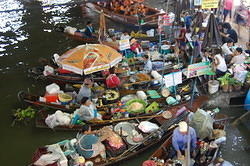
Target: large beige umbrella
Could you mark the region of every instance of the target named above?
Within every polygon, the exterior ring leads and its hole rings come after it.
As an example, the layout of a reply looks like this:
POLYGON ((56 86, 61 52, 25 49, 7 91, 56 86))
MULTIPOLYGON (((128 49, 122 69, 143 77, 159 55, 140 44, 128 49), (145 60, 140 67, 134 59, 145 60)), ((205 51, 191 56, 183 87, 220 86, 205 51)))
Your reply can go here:
POLYGON ((114 49, 108 46, 100 44, 87 44, 85 45, 81 45, 75 48, 70 50, 65 53, 59 58, 58 63, 64 68, 62 69, 68 70, 81 75, 85 74, 85 75, 104 70, 111 68, 122 60, 122 55, 119 53, 114 49))

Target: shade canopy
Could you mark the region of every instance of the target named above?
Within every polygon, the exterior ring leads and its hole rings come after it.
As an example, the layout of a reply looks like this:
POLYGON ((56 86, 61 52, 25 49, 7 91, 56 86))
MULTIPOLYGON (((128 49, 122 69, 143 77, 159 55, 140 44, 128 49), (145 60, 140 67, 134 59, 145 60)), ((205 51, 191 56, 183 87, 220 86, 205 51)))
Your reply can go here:
POLYGON ((58 59, 58 63, 62 66, 63 69, 68 70, 81 75, 85 74, 85 75, 104 70, 111 68, 122 60, 122 55, 119 53, 114 49, 108 46, 100 44, 87 44, 85 45, 81 45, 75 48, 70 50, 65 53, 58 59))
POLYGON ((217 22, 213 13, 212 13, 209 18, 209 19, 205 33, 204 39, 202 44, 202 48, 218 48, 222 45, 222 41, 221 36, 219 31, 217 22))

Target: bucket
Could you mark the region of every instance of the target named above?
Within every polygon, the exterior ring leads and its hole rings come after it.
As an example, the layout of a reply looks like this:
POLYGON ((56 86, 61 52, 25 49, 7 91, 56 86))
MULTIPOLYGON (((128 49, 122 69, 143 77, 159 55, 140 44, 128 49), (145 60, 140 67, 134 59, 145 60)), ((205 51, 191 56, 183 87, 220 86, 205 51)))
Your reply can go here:
POLYGON ((209 81, 208 82, 208 90, 210 94, 212 94, 216 93, 219 89, 219 81, 215 80, 211 80, 209 81))

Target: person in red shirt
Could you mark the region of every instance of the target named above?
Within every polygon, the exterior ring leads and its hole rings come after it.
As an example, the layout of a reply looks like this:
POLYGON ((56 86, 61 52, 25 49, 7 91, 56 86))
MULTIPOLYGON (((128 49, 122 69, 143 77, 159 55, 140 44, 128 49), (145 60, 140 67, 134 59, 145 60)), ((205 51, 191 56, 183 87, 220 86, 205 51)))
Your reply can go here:
POLYGON ((115 73, 115 67, 111 67, 113 68, 110 68, 109 73, 111 73, 107 76, 106 80, 106 84, 107 88, 117 88, 121 83, 121 82, 119 78, 115 73))
POLYGON ((131 50, 137 54, 137 55, 143 52, 141 45, 137 40, 133 38, 132 40, 131 38, 131 50))
POLYGON ((177 39, 177 40, 179 44, 179 46, 181 50, 185 50, 186 46, 186 35, 185 37, 186 33, 186 30, 185 25, 182 21, 181 26, 180 33, 178 38, 177 39))

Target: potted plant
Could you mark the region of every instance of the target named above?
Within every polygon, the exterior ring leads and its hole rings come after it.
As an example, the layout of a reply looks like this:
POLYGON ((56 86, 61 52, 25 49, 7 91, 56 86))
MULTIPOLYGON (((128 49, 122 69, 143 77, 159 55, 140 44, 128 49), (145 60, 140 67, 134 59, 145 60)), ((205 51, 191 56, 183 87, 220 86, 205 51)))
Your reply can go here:
POLYGON ((232 78, 231 83, 233 86, 235 91, 240 91, 242 86, 243 86, 243 83, 242 82, 237 80, 238 79, 232 78))
POLYGON ((250 85, 250 72, 248 72, 246 78, 246 84, 250 85))
POLYGON ((230 73, 226 73, 225 75, 217 79, 220 81, 221 88, 222 86, 222 91, 225 92, 229 92, 230 88, 231 90, 230 85, 229 83, 231 78, 230 76, 232 75, 230 73))

